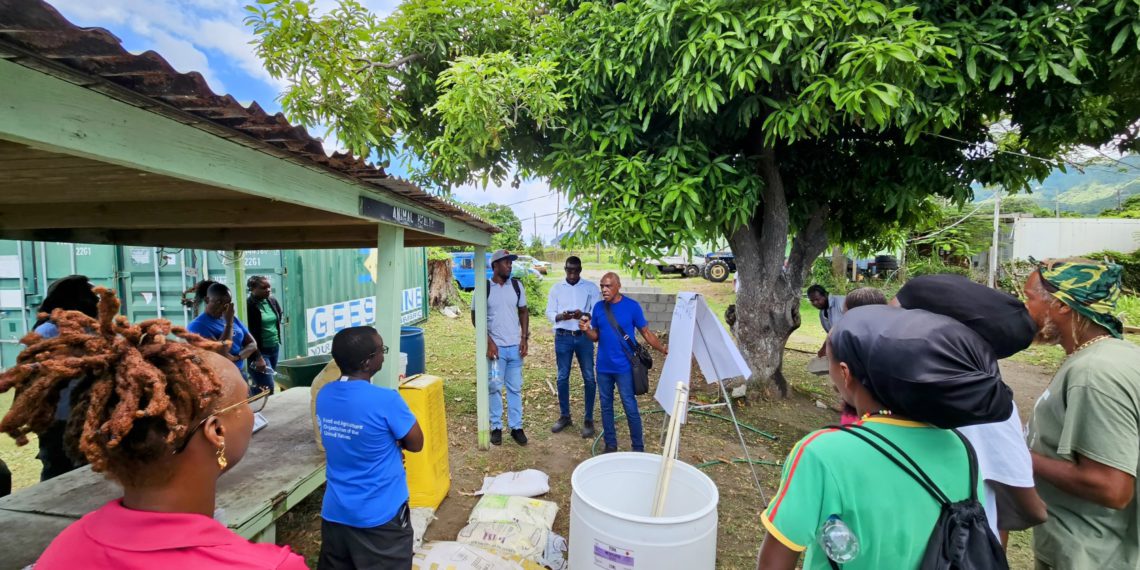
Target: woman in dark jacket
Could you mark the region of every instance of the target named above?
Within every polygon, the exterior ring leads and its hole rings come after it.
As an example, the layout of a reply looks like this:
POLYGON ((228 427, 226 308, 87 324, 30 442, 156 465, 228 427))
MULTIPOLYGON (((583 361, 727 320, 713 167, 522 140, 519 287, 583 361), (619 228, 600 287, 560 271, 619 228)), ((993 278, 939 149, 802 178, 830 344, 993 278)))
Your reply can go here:
POLYGON ((255 357, 249 360, 249 371, 255 390, 263 389, 274 390, 273 373, 270 371, 276 369, 280 352, 282 313, 282 309, 277 299, 273 297, 271 285, 266 276, 254 275, 247 280, 248 295, 247 300, 247 320, 250 333, 256 342, 265 366, 259 368, 255 363, 263 361, 255 357))

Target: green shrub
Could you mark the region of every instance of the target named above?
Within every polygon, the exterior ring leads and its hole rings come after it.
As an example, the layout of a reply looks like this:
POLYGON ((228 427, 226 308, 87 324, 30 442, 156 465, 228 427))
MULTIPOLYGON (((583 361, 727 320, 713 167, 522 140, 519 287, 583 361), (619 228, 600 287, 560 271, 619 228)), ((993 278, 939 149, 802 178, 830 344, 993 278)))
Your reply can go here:
POLYGON ((937 258, 919 259, 908 263, 906 269, 906 274, 908 278, 912 278, 926 275, 949 274, 961 275, 970 278, 974 278, 973 272, 968 268, 958 266, 948 265, 937 258))
POLYGON ((1119 299, 1117 305, 1117 314, 1127 325, 1134 326, 1140 326, 1140 296, 1123 295, 1119 299))
POLYGON ((532 275, 528 274, 519 279, 523 286, 527 300, 528 312, 532 317, 539 317, 544 315, 546 307, 547 296, 544 291, 540 280, 532 275))
POLYGON ((809 285, 818 284, 824 287, 831 294, 843 295, 859 285, 851 283, 846 277, 837 280, 832 273, 832 268, 830 256, 816 258, 812 265, 809 285))

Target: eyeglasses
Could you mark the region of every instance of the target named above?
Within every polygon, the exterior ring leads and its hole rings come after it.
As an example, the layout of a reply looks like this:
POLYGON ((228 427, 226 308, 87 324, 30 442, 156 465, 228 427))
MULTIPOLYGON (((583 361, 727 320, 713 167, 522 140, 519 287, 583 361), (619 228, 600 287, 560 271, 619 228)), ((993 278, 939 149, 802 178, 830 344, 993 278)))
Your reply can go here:
POLYGON ((215 417, 245 405, 249 405, 252 413, 259 413, 265 408, 270 391, 269 389, 263 389, 257 394, 242 401, 215 411, 198 423, 185 437, 183 441, 173 454, 181 453, 185 449, 197 430, 201 428, 211 417, 215 417))

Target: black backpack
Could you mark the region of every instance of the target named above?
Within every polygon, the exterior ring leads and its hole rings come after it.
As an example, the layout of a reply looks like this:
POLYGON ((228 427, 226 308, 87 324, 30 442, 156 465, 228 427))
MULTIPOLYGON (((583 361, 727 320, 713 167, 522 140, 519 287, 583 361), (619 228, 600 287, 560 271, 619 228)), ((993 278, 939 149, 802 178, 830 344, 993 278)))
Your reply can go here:
MULTIPOLYGON (((966 450, 970 469, 969 487, 970 491, 968 498, 952 503, 916 462, 892 442, 882 435, 861 425, 831 426, 857 437, 885 456, 923 487, 941 506, 941 512, 933 529, 920 565, 919 570, 1009 570, 1008 562, 1001 544, 988 525, 984 509, 977 497, 978 469, 975 452, 969 442, 956 430, 952 430, 962 442, 966 450), (877 439, 889 446, 896 454, 889 452, 872 439, 877 439)), ((838 568, 837 564, 831 561, 832 568, 838 568)))

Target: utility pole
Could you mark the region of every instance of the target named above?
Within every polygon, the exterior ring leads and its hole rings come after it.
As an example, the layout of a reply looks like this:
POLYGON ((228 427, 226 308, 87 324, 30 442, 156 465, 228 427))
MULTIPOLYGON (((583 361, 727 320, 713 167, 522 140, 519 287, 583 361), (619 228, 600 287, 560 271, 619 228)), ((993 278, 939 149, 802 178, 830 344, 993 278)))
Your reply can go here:
POLYGON ((997 282, 997 276, 1000 248, 1000 222, 1001 190, 996 190, 994 194, 994 205, 992 245, 989 258, 988 285, 991 288, 996 288, 997 282))

